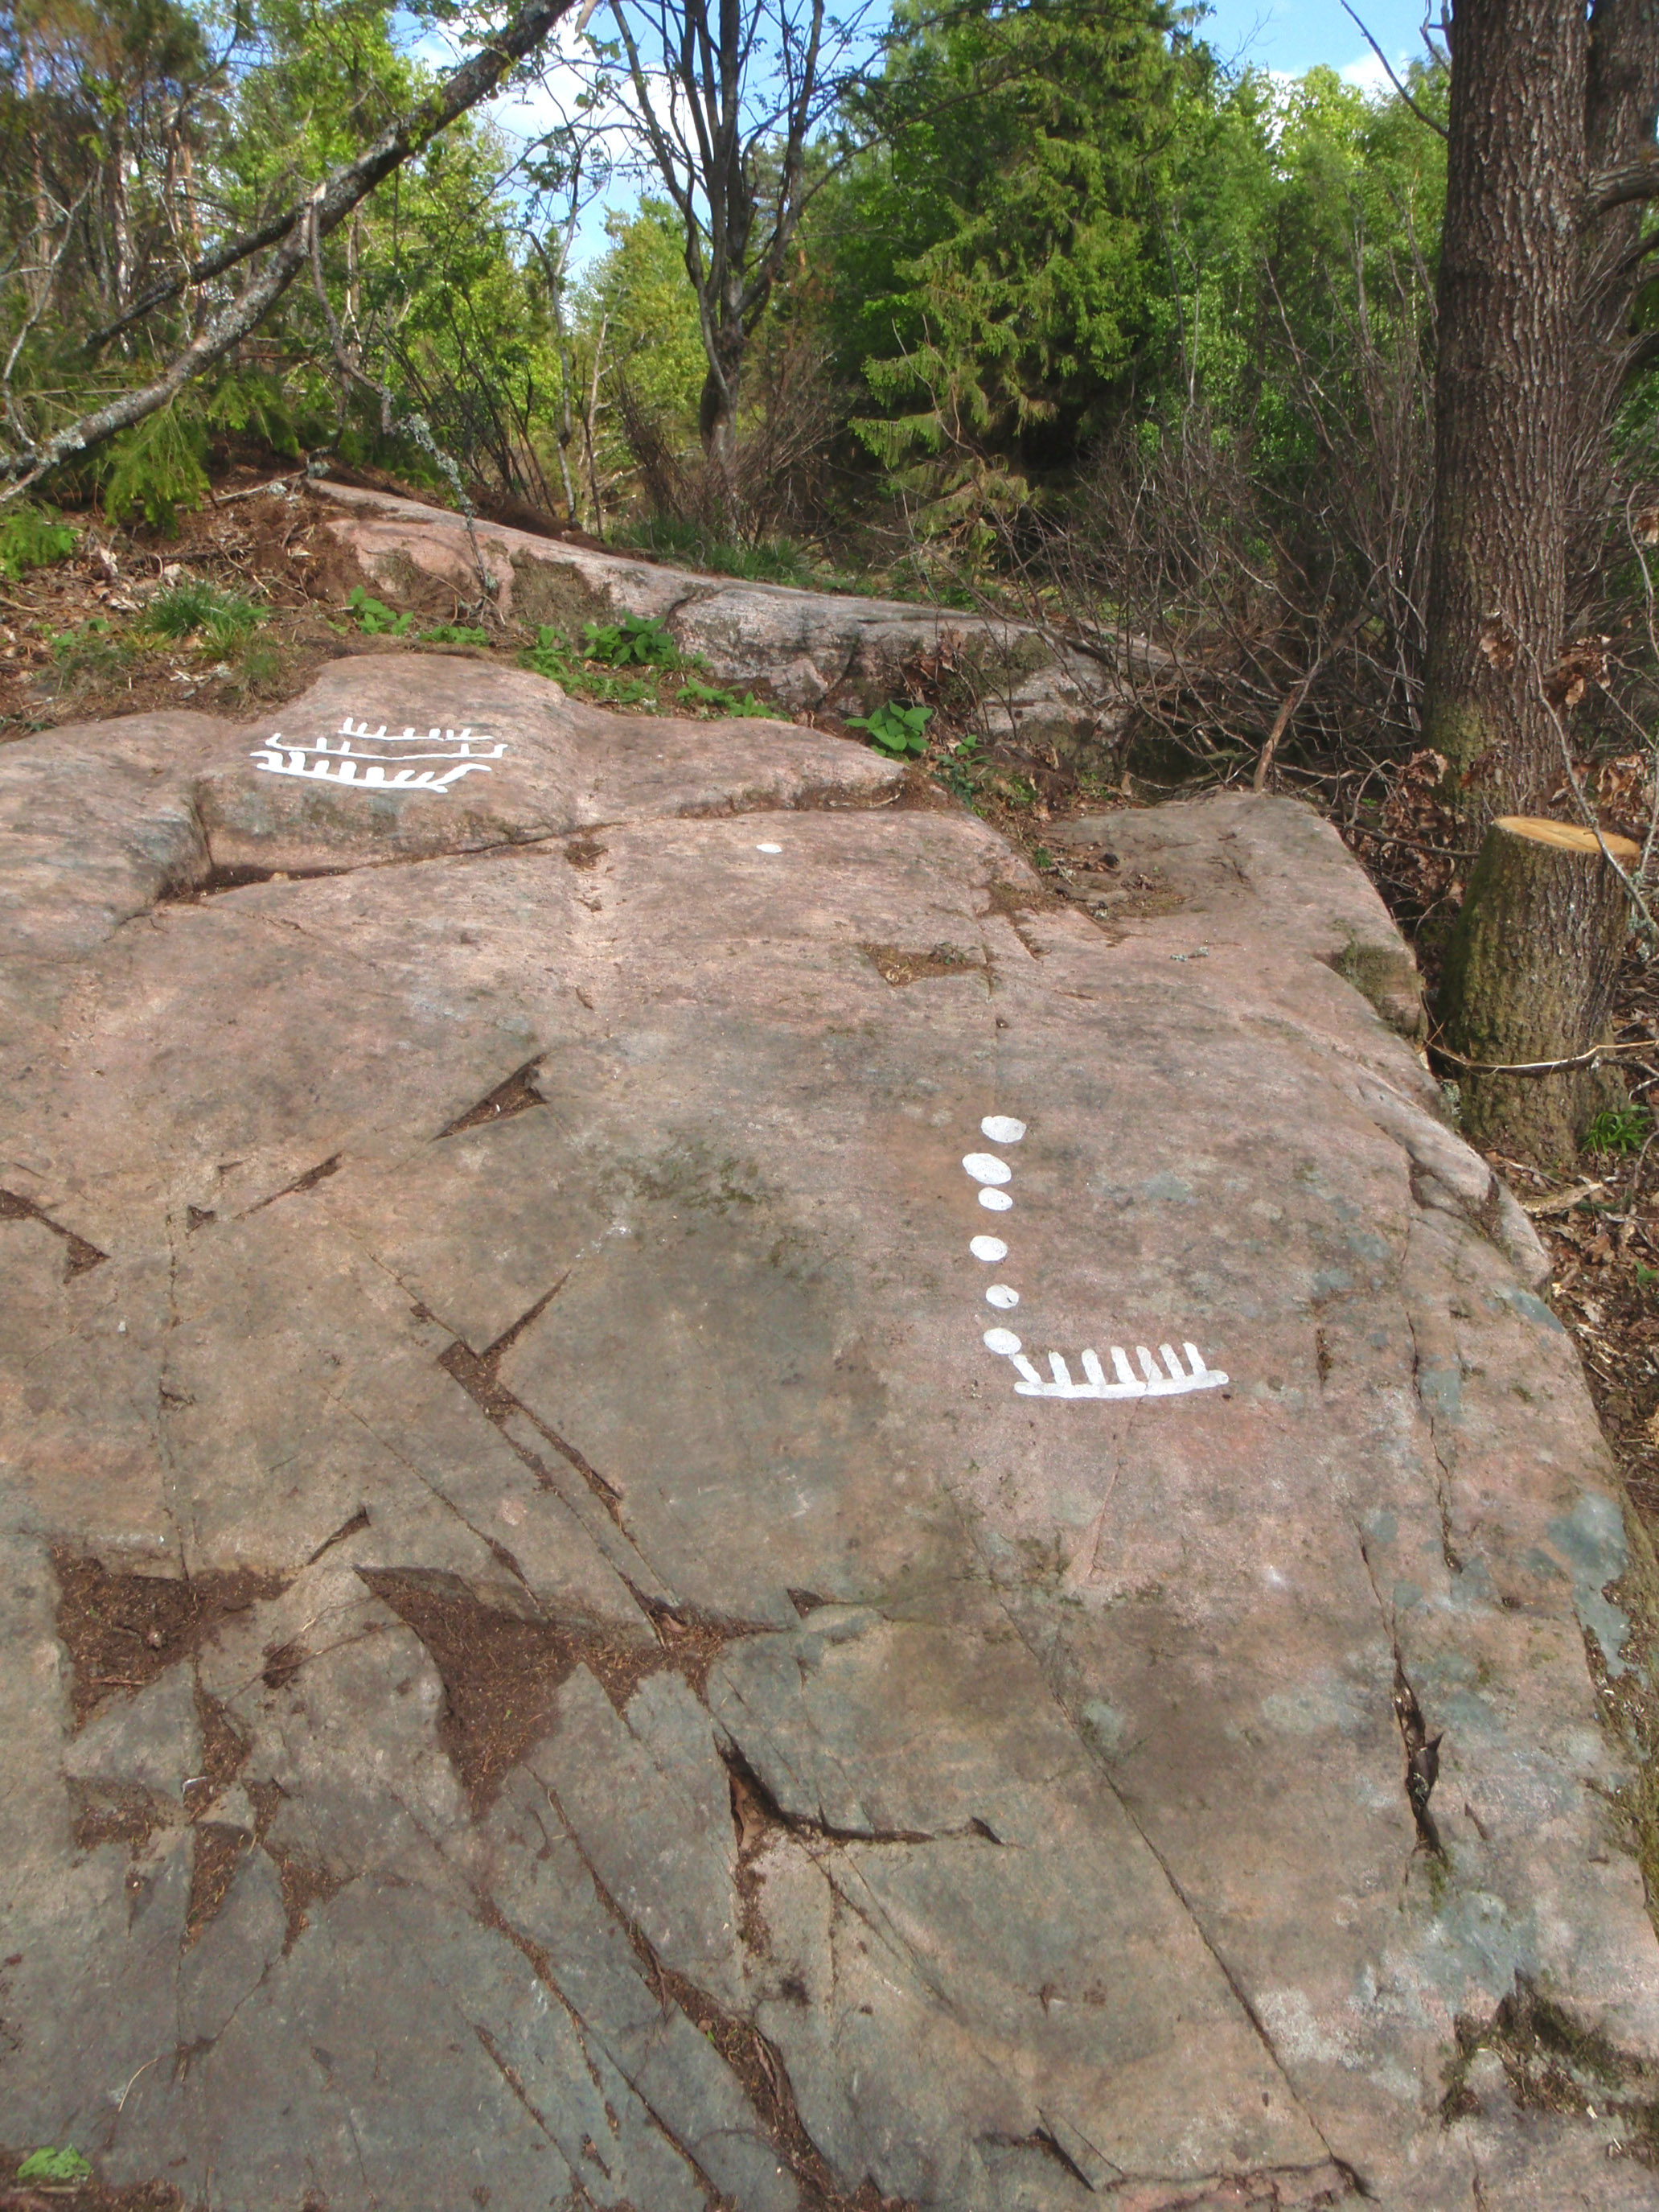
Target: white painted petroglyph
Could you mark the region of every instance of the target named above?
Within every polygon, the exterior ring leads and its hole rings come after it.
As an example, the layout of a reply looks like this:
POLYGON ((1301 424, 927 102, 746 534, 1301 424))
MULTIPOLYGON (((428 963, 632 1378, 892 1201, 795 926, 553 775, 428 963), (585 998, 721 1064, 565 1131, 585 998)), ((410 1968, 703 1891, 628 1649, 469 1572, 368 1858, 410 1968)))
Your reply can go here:
POLYGON ((1108 1347, 1115 1377, 1109 1382, 1097 1352, 1085 1348, 1080 1356, 1084 1380, 1073 1381, 1066 1358, 1055 1352, 1047 1353, 1050 1378, 1045 1381, 1014 1340, 1012 1346, 991 1343, 991 1337, 1006 1338, 1012 1333, 999 1330, 986 1333, 987 1346, 1009 1358, 1022 1379, 1015 1386, 1017 1394, 1046 1398, 1112 1400, 1180 1395, 1225 1386, 1230 1379, 1226 1373, 1208 1368, 1194 1344, 1183 1344, 1189 1366, 1184 1370, 1173 1347, 1166 1343, 1158 1348, 1164 1367, 1161 1371, 1146 1346, 1135 1347, 1141 1374, 1137 1377, 1122 1347, 1108 1347))
POLYGON ((1011 1179, 1012 1171, 1006 1162, 991 1154, 982 1153, 970 1153, 963 1158, 962 1164, 969 1176, 981 1184, 997 1186, 1006 1185, 1011 1179))
POLYGON ((775 855, 782 854, 783 848, 780 844, 769 842, 761 842, 757 845, 756 849, 760 853, 775 855))
MULTIPOLYGON (((1224 1372, 1209 1368, 1194 1344, 1184 1341, 1185 1367, 1170 1343, 1158 1346, 1161 1368, 1146 1346, 1135 1346, 1138 1375, 1122 1346, 1108 1346, 1113 1376, 1109 1381, 1098 1353, 1091 1346, 1079 1354, 1082 1380, 1073 1379, 1066 1357, 1053 1350, 1046 1354, 1049 1372, 1046 1380, 1024 1352, 1021 1338, 1007 1328, 994 1327, 983 1331, 982 1342, 993 1354, 1010 1360, 1018 1377, 1016 1395, 1054 1399, 1119 1400, 1182 1395, 1225 1386, 1231 1378, 1224 1372)), ((962 1160, 965 1171, 982 1186, 977 1194, 981 1206, 997 1211, 1012 1209, 1012 1195, 1002 1187, 1012 1179, 1008 1164, 993 1155, 971 1152, 962 1160)), ((1020 1141, 1028 1125, 1008 1115, 986 1115, 980 1125, 984 1135, 1004 1145, 1020 1141)), ((982 1235, 972 1237, 969 1248, 975 1258, 992 1265, 1007 1257, 1008 1247, 1000 1238, 982 1235)), ((995 1282, 983 1292, 987 1304, 1008 1311, 1020 1304, 1020 1293, 1010 1285, 995 1282)))
POLYGON ((250 756, 258 771, 366 790, 422 792, 441 797, 468 774, 491 773, 491 763, 505 756, 506 743, 482 735, 475 738, 470 726, 459 730, 433 726, 422 737, 410 726, 392 737, 384 725, 374 730, 347 715, 335 738, 309 742, 285 738, 280 730, 250 756), (419 768, 410 764, 422 762, 444 763, 447 766, 419 768))

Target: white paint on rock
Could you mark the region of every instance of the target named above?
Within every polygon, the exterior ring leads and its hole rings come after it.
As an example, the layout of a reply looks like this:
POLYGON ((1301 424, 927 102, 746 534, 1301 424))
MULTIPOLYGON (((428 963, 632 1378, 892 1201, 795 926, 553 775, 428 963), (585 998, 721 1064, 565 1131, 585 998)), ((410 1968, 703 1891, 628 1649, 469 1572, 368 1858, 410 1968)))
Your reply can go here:
POLYGON ((975 1181, 985 1185, 999 1186, 1006 1184, 1011 1179, 1012 1171, 1006 1162, 991 1154, 975 1152, 964 1156, 962 1164, 965 1171, 975 1181))
MULTIPOLYGON (((1046 1381, 1018 1348, 1006 1352, 1021 1379, 1016 1385, 1017 1394, 1046 1398, 1115 1400, 1179 1395, 1225 1386, 1230 1379, 1226 1373, 1208 1368, 1194 1344, 1184 1343, 1188 1365, 1185 1370, 1171 1345, 1161 1345, 1162 1370, 1146 1346, 1135 1347, 1141 1374, 1136 1376, 1122 1347, 1109 1347, 1115 1376, 1109 1382, 1097 1352, 1088 1347, 1079 1355, 1084 1380, 1073 1380, 1066 1358, 1054 1351, 1047 1354, 1050 1374, 1046 1381)), ((988 1333, 985 1340, 993 1351, 1002 1348, 990 1344, 991 1334, 1006 1334, 1000 1331, 988 1333)))
POLYGON ((985 1293, 986 1302, 999 1310, 1010 1310, 1019 1304, 1019 1293, 1011 1286, 999 1283, 989 1286, 985 1293))
POLYGON ((981 1124, 981 1133, 994 1142, 1006 1145, 1020 1142, 1026 1133, 1027 1126, 1024 1121, 1011 1116, 992 1114, 983 1118, 981 1124))
POLYGON ((1009 1248, 1003 1241, 992 1236, 981 1234, 975 1237, 970 1240, 969 1249, 974 1256, 983 1262, 994 1264, 1000 1261, 1007 1256, 1009 1248))
POLYGON ((988 1211, 999 1212, 1011 1210, 1013 1203, 1012 1196, 1005 1191, 994 1188, 982 1188, 978 1194, 978 1203, 988 1211))
POLYGON ((411 725, 391 738, 385 725, 371 732, 366 720, 355 723, 348 714, 332 742, 325 736, 313 743, 285 738, 280 731, 250 756, 258 771, 367 790, 424 793, 440 797, 468 774, 491 772, 490 763, 504 757, 506 744, 483 735, 475 738, 469 725, 459 730, 433 726, 422 739, 411 725), (444 768, 416 769, 409 763, 428 761, 449 763, 444 768))

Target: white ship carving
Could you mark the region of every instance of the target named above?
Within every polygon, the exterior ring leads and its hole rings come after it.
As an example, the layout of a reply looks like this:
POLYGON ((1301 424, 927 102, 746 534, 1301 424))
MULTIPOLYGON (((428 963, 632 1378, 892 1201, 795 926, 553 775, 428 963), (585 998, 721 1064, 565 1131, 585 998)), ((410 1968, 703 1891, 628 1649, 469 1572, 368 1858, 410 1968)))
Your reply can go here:
POLYGON ((468 774, 491 772, 490 764, 505 755, 506 744, 484 735, 475 737, 469 725, 459 730, 434 726, 422 735, 411 725, 391 737, 385 724, 374 730, 347 715, 337 736, 311 742, 286 738, 280 731, 250 755, 258 771, 368 789, 420 791, 441 797, 468 774), (417 766, 422 762, 444 765, 417 766))

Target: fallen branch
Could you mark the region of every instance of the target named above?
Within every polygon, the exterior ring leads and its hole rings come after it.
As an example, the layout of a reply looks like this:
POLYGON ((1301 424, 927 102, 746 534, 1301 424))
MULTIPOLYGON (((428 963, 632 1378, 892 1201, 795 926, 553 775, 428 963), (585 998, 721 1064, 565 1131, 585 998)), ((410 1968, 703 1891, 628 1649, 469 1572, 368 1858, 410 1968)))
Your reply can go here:
POLYGON ((237 299, 220 311, 151 384, 120 396, 47 438, 0 457, 0 476, 13 478, 0 502, 15 498, 65 459, 135 424, 167 405, 184 386, 228 354, 256 328, 298 275, 309 256, 312 228, 325 237, 388 176, 454 121, 489 94, 514 65, 539 46, 574 0, 536 0, 519 11, 501 33, 442 81, 410 114, 393 124, 356 159, 330 173, 291 211, 288 228, 269 264, 237 299))

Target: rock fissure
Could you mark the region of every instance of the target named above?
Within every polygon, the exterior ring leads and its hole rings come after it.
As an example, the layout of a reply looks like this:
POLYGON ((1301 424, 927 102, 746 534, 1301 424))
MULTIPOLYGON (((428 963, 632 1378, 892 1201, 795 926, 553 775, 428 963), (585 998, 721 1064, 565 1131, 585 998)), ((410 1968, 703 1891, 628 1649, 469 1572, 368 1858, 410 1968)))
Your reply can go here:
POLYGON ((649 1984, 665 2009, 672 2005, 708 2040, 738 2081, 761 2130, 802 2191, 802 2212, 917 2212, 903 2200, 882 2197, 868 2179, 850 2192, 842 2189, 827 2159, 810 2137, 800 2118, 794 2089, 780 2051, 757 2026, 714 1998, 685 1975, 665 1965, 638 1923, 624 1911, 604 1881, 552 1789, 547 1797, 571 1844, 581 1857, 599 1902, 629 1942, 649 1984))
POLYGON ((109 1255, 55 1220, 31 1200, 14 1192, 0 1188, 0 1220, 25 1219, 35 1221, 64 1241, 66 1249, 64 1279, 68 1282, 106 1261, 109 1255))

